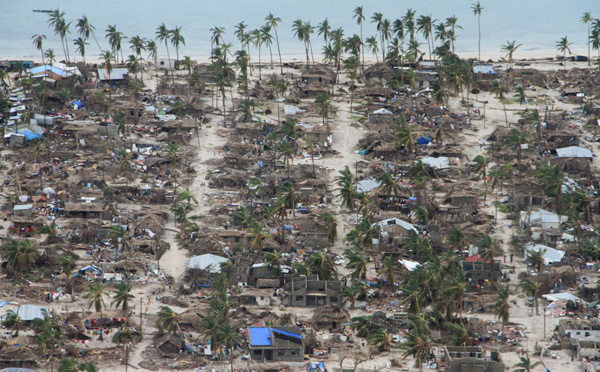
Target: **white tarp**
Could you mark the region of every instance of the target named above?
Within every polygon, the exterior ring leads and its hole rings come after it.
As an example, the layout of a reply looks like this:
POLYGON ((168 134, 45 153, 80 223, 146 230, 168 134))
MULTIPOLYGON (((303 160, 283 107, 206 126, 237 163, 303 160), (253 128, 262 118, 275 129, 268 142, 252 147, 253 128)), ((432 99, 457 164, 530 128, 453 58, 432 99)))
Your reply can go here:
POLYGON ((221 270, 220 264, 229 260, 223 257, 211 254, 203 254, 205 255, 195 256, 190 259, 188 266, 188 268, 193 269, 209 270, 212 273, 219 273, 221 270))
POLYGON ((571 301, 576 302, 587 303, 584 301, 577 296, 570 294, 572 293, 562 292, 564 293, 560 293, 548 294, 542 295, 543 298, 549 301, 571 301))
POLYGON ((380 186, 381 183, 375 179, 369 178, 370 179, 365 179, 360 181, 356 184, 356 188, 358 192, 368 193, 370 191, 375 188, 380 186))
POLYGON ((574 146, 569 147, 556 149, 558 157, 565 158, 592 158, 593 156, 592 152, 588 149, 580 147, 574 146))
POLYGON ((434 157, 429 157, 427 158, 423 158, 419 160, 421 160, 423 164, 428 165, 435 169, 443 169, 450 168, 449 158, 445 157, 433 158, 434 157))
POLYGON ((528 252, 532 251, 537 252, 544 250, 543 258, 546 265, 555 262, 560 262, 564 256, 566 252, 559 250, 543 245, 530 243, 525 246, 525 251, 528 252))
POLYGON ((528 211, 522 211, 520 220, 522 224, 530 224, 535 227, 541 227, 545 229, 558 229, 560 224, 559 218, 558 214, 544 210, 537 211, 531 211, 528 216, 528 211))
POLYGON ((412 261, 406 260, 399 260, 399 264, 400 262, 408 271, 412 271, 416 269, 417 267, 421 266, 420 263, 412 261))
POLYGON ((284 114, 287 115, 293 115, 304 112, 307 110, 303 110, 295 106, 291 105, 284 105, 284 114))
POLYGON ((392 115, 393 113, 383 108, 382 108, 373 112, 374 115, 392 115))

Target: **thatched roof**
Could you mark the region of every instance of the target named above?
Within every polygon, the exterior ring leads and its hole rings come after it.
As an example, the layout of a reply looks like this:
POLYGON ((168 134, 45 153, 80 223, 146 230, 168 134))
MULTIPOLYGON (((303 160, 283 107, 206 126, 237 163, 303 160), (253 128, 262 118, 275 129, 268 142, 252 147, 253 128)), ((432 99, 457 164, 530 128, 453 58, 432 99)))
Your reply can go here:
POLYGON ((19 347, 8 347, 0 350, 0 362, 31 362, 36 363, 37 357, 33 351, 27 347, 21 346, 19 347))
POLYGON ((174 335, 169 333, 161 336, 154 342, 156 346, 161 352, 169 354, 174 354, 179 353, 180 350, 183 350, 184 346, 183 342, 180 337, 174 335))
POLYGON ((313 314, 312 321, 317 323, 332 322, 344 322, 349 320, 350 316, 348 311, 336 305, 328 305, 315 309, 313 314))
POLYGON ((336 73, 330 68, 322 64, 317 64, 315 65, 309 69, 303 72, 301 76, 302 78, 321 77, 325 77, 331 80, 334 80, 336 76, 336 73))

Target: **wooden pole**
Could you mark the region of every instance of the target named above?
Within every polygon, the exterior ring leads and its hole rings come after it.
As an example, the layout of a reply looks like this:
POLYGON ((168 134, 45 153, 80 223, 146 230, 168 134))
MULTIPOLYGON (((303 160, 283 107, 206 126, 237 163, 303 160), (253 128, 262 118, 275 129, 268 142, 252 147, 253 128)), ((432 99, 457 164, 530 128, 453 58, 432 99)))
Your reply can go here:
POLYGON ((142 333, 142 316, 143 312, 142 297, 140 297, 140 312, 139 310, 140 316, 140 326, 139 324, 140 329, 140 333, 142 333))

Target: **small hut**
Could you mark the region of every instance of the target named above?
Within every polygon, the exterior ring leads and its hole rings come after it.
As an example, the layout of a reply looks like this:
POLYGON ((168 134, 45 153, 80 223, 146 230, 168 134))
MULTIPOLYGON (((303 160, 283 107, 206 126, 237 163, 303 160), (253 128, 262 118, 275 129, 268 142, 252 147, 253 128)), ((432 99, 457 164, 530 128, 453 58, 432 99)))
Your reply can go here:
POLYGON ((315 325, 316 328, 325 329, 323 328, 332 329, 336 329, 340 328, 342 323, 348 322, 350 320, 350 316, 348 311, 336 305, 328 305, 315 309, 313 314, 312 321, 315 325))
POLYGON ((180 337, 174 335, 169 333, 161 336, 156 340, 155 345, 159 351, 165 354, 179 354, 184 348, 184 344, 180 337))
POLYGON ((322 64, 317 64, 302 73, 301 78, 302 83, 310 85, 318 84, 323 85, 330 86, 334 84, 336 79, 336 73, 330 68, 322 64))
POLYGON ((28 347, 21 346, 19 347, 6 347, 0 351, 0 368, 8 368, 12 367, 25 368, 35 368, 37 365, 37 358, 34 352, 28 347))

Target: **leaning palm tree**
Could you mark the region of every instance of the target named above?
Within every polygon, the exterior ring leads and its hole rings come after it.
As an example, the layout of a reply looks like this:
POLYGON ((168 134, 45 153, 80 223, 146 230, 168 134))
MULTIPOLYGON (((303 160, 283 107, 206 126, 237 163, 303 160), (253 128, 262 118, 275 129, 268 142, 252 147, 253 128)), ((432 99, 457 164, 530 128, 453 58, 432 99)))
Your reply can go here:
POLYGON ((406 335, 406 341, 399 346, 404 350, 403 359, 411 356, 415 359, 415 363, 419 369, 420 372, 422 372, 423 361, 427 359, 431 352, 431 343, 426 330, 424 327, 413 327, 406 335))
POLYGON ((326 233, 328 237, 329 242, 332 243, 337 239, 337 219, 333 213, 324 213, 319 216, 319 220, 324 224, 323 229, 326 233))
POLYGON ((481 155, 477 155, 473 160, 475 164, 474 169, 475 172, 479 173, 480 178, 484 180, 484 202, 486 201, 487 197, 487 171, 490 161, 489 159, 481 155))
POLYGON ((567 62, 566 53, 568 52, 570 56, 572 53, 570 47, 571 43, 568 41, 568 37, 565 35, 566 36, 560 39, 560 40, 556 42, 555 46, 559 52, 563 53, 564 66, 565 72, 567 68, 567 62))
POLYGON ((517 147, 517 153, 518 165, 519 169, 521 166, 522 152, 523 145, 529 143, 529 136, 528 132, 516 129, 512 129, 510 133, 509 142, 508 140, 509 145, 517 147))
POLYGON ((357 193, 354 176, 346 164, 344 169, 340 171, 340 175, 335 178, 335 181, 338 187, 339 195, 342 199, 342 206, 345 206, 352 211, 354 210, 357 193))
POLYGON ((157 315, 158 318, 156 322, 159 329, 161 333, 182 334, 181 331, 178 320, 178 315, 170 307, 166 306, 161 306, 159 311, 157 315))
POLYGON ((99 325, 101 327, 99 340, 103 339, 102 333, 103 325, 103 308, 105 307, 105 303, 104 298, 108 295, 107 290, 108 286, 99 282, 95 281, 87 287, 84 296, 88 301, 90 308, 94 307, 95 311, 100 314, 100 318, 99 325))
POLYGON ((542 274, 543 268, 545 264, 545 261, 544 256, 546 252, 546 250, 545 249, 541 249, 537 251, 533 250, 528 250, 527 253, 526 258, 526 262, 534 268, 538 273, 538 275, 542 274))
POLYGON ((10 329, 15 332, 15 336, 18 337, 19 335, 19 331, 24 324, 23 319, 19 316, 18 312, 18 308, 17 311, 9 310, 6 315, 3 321, 2 322, 2 326, 10 329))
POLYGON ((380 351, 389 351, 391 342, 391 337, 387 330, 383 328, 380 328, 375 330, 367 337, 367 341, 369 345, 376 345, 380 351))
POLYGON ((500 246, 500 242, 486 234, 481 239, 476 245, 483 251, 480 254, 482 260, 484 264, 489 261, 491 268, 492 280, 494 280, 495 259, 498 253, 501 252, 500 246))
POLYGON ((86 61, 85 57, 86 53, 86 45, 90 45, 83 38, 79 37, 73 41, 73 43, 76 48, 76 52, 80 54, 83 60, 84 66, 86 65, 86 61))
POLYGON ((358 248, 350 248, 345 250, 344 254, 348 261, 346 268, 352 270, 351 274, 351 278, 354 279, 366 280, 367 270, 367 265, 369 261, 368 257, 358 248))
POLYGON ((471 8, 474 15, 478 17, 478 33, 479 37, 478 48, 478 60, 481 60, 481 29, 480 22, 482 10, 484 9, 481 5, 479 1, 475 3, 474 2, 471 8))
POLYGON ((90 24, 88 19, 86 15, 82 15, 82 17, 81 18, 77 20, 76 27, 78 28, 78 32, 81 37, 85 40, 89 39, 90 34, 96 43, 101 53, 103 52, 103 51, 99 44, 97 40, 94 32, 95 28, 92 24, 90 24))

